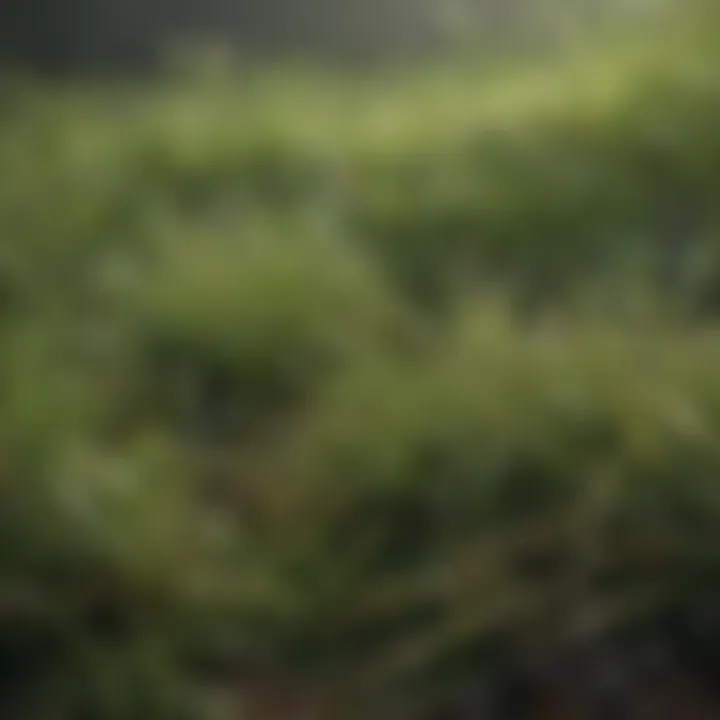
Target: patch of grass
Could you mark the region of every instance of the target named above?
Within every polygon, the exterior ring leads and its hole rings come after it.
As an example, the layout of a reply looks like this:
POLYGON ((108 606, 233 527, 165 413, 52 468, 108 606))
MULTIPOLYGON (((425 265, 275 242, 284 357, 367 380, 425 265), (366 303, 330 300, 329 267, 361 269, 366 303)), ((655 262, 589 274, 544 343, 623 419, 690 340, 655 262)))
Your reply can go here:
POLYGON ((85 87, 16 89, 0 125, 0 714, 38 720, 209 717, 229 693, 232 714, 263 683, 333 691, 331 719, 353 708, 359 715, 407 690, 423 700, 451 678, 488 673, 500 661, 521 664, 539 648, 554 648, 589 623, 600 637, 655 621, 666 609, 712 604, 718 581, 720 346, 715 327, 720 271, 718 80, 712 49, 683 38, 599 54, 499 79, 462 67, 344 86, 331 79, 270 78, 108 89, 85 87))

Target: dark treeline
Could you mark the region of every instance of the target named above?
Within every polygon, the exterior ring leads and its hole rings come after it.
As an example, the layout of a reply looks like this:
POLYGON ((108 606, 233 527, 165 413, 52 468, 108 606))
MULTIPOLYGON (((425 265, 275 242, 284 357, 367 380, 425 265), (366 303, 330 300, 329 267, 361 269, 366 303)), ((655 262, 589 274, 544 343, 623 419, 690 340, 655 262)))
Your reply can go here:
POLYGON ((471 32, 502 46, 515 31, 547 29, 547 20, 566 22, 588 12, 593 16, 618 4, 627 7, 634 4, 630 0, 569 2, 565 0, 367 0, 361 3, 351 0, 125 0, 5 0, 0 6, 0 60, 3 64, 54 73, 80 69, 147 68, 159 61, 168 50, 184 45, 229 44, 241 53, 255 55, 302 54, 366 59, 420 52, 442 47, 471 32))
POLYGON ((231 43, 237 49, 251 53, 284 51, 361 52, 387 50, 408 44, 425 45, 437 29, 437 0, 369 0, 359 3, 342 0, 305 0, 301 2, 280 0, 125 0, 10 0, 0 11, 0 45, 5 60, 44 71, 54 71, 85 67, 146 66, 173 46, 184 43, 201 44, 213 42, 231 43))

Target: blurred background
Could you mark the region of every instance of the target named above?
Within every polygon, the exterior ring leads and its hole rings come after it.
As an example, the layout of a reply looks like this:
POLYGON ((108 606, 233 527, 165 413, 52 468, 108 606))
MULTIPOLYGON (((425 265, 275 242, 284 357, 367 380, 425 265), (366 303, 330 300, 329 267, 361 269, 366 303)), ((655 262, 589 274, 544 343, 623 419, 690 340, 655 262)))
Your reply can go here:
POLYGON ((369 0, 361 4, 345 0, 168 0, 132 0, 122 3, 112 0, 6 0, 2 10, 2 55, 4 60, 50 72, 148 68, 179 45, 197 47, 224 45, 243 57, 322 56, 333 61, 348 59, 365 61, 451 50, 461 41, 497 52, 511 45, 517 52, 525 43, 557 44, 570 30, 576 33, 598 28, 598 24, 635 22, 639 16, 646 19, 668 5, 672 0, 369 0))
POLYGON ((720 716, 720 64, 718 10, 703 0, 165 0, 5 0, 0 7, 0 717, 9 720, 702 720, 720 716))

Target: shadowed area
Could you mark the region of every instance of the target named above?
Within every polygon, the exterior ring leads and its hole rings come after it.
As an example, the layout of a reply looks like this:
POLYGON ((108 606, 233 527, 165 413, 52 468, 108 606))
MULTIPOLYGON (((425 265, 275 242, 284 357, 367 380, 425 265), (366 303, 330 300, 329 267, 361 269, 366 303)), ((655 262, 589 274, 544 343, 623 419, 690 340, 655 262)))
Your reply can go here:
POLYGON ((665 4, 660 0, 648 0, 642 5, 632 0, 454 0, 368 0, 361 3, 345 0, 129 0, 5 0, 0 9, 0 56, 21 67, 30 67, 45 73, 61 73, 69 71, 134 70, 151 68, 179 46, 226 46, 242 56, 282 57, 287 55, 367 62, 447 50, 460 42, 486 46, 505 53, 530 40, 557 44, 567 32, 592 27, 615 16, 616 22, 625 22, 665 4))

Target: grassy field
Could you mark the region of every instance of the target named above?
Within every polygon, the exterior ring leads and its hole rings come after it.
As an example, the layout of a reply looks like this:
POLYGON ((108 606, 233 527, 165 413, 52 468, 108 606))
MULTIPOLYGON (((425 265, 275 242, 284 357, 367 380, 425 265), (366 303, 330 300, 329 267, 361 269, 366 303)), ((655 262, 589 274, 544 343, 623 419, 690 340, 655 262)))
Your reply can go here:
MULTIPOLYGON (((513 679, 554 667, 561 678, 567 653, 586 649, 592 665, 600 641, 671 644, 705 611, 701 635, 712 650, 720 634, 713 603, 720 584, 720 345, 715 318, 720 306, 720 78, 711 46, 679 26, 671 36, 501 74, 480 74, 471 62, 367 80, 282 72, 231 78, 217 75, 136 87, 4 85, 0 100, 0 716, 27 720, 244 719, 422 718, 485 684, 497 695, 513 679)), ((442 717, 540 717, 538 694, 531 711, 475 708, 442 717)), ((584 700, 597 707, 603 697, 571 672, 564 685, 588 687, 584 700)), ((628 686, 634 682, 628 652, 620 654, 628 686)), ((560 718, 594 718, 582 704, 560 718)))

